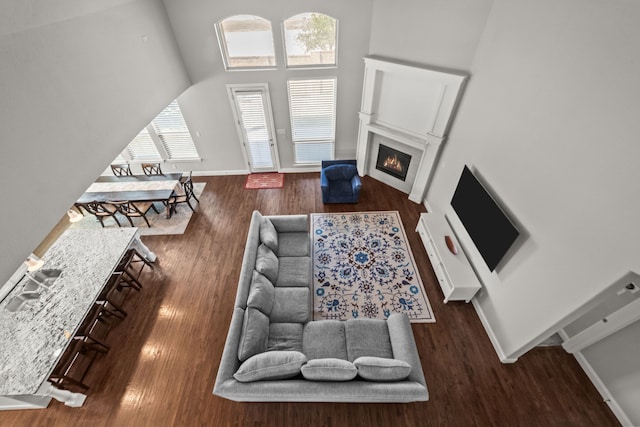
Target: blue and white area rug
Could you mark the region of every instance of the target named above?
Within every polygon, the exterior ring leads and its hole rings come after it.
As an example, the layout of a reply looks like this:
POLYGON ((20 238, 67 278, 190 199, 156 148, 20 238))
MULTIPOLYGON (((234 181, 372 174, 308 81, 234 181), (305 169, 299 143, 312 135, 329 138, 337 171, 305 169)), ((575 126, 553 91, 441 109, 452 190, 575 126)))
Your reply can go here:
POLYGON ((398 212, 393 211, 378 212, 332 213, 311 213, 313 248, 314 301, 314 320, 324 319, 345 320, 352 318, 386 318, 394 312, 405 313, 412 322, 436 322, 421 280, 398 212))

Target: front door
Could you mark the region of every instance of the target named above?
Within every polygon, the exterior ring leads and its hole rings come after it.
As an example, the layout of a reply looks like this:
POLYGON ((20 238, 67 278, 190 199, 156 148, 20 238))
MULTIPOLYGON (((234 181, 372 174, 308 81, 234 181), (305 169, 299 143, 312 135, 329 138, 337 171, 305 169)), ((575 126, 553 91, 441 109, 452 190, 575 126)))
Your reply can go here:
POLYGON ((268 88, 266 84, 258 85, 228 85, 232 107, 236 121, 238 133, 249 168, 252 173, 259 172, 273 172, 278 170, 278 162, 268 88))

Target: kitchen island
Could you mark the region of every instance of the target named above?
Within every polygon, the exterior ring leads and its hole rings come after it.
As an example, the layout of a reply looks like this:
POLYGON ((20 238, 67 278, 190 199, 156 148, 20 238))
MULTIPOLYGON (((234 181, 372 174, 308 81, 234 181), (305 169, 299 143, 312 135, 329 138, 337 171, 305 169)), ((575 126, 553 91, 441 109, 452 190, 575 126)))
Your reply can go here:
POLYGON ((81 406, 87 396, 55 388, 47 380, 64 351, 72 340, 77 329, 91 308, 127 249, 134 247, 150 261, 155 261, 156 257, 139 239, 137 227, 93 230, 66 230, 43 256, 44 264, 40 273, 27 273, 0 303, 0 398, 0 409, 10 409, 24 407, 21 402, 31 407, 46 407, 52 397, 64 402, 69 406, 81 406), (45 272, 56 272, 47 282, 41 278, 45 272), (34 282, 42 284, 34 292, 32 288, 34 282))

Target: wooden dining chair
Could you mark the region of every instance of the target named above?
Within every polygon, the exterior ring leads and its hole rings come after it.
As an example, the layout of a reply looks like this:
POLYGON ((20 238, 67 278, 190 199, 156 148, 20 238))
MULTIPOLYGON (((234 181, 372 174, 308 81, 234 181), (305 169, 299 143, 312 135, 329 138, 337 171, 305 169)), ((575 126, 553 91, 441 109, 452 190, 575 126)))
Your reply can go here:
POLYGON ((188 180, 190 180, 192 177, 192 171, 189 171, 188 175, 183 174, 180 179, 180 183, 183 184, 188 180))
POLYGON ((146 215, 151 208, 157 213, 159 212, 154 205, 153 202, 137 202, 135 203, 127 201, 119 201, 117 202, 111 202, 121 214, 127 218, 129 222, 132 227, 134 226, 132 219, 138 217, 142 217, 148 226, 150 228, 150 224, 146 216, 146 215))
POLYGON ((182 184, 179 190, 174 193, 176 194, 172 196, 169 201, 171 211, 174 212, 177 204, 182 203, 186 203, 193 212, 196 212, 190 201, 192 198, 199 202, 197 198, 194 193, 193 184, 192 180, 189 178, 182 184))
POLYGON ((131 169, 129 164, 111 164, 111 169, 115 177, 116 176, 120 176, 118 177, 127 176, 131 176, 132 174, 131 169))
POLYGON ((142 163, 141 166, 143 171, 145 175, 150 176, 159 175, 163 175, 161 168, 161 164, 159 163, 142 163))
POLYGON ((83 205, 84 209, 95 216, 99 221, 103 228, 104 226, 104 219, 108 217, 112 217, 119 227, 121 227, 120 223, 115 215, 118 211, 116 207, 108 203, 101 202, 97 201, 93 201, 83 205))

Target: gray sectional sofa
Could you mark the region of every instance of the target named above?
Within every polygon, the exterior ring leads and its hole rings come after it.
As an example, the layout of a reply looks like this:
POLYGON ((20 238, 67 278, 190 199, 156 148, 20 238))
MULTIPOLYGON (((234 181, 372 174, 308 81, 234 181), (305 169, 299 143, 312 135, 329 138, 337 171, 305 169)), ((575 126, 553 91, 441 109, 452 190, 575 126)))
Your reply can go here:
POLYGON ((254 210, 250 223, 233 313, 213 392, 219 396, 237 401, 401 402, 426 401, 429 395, 409 320, 404 314, 393 314, 387 320, 355 319, 344 322, 332 320, 313 321, 311 247, 307 215, 264 216, 254 210))

